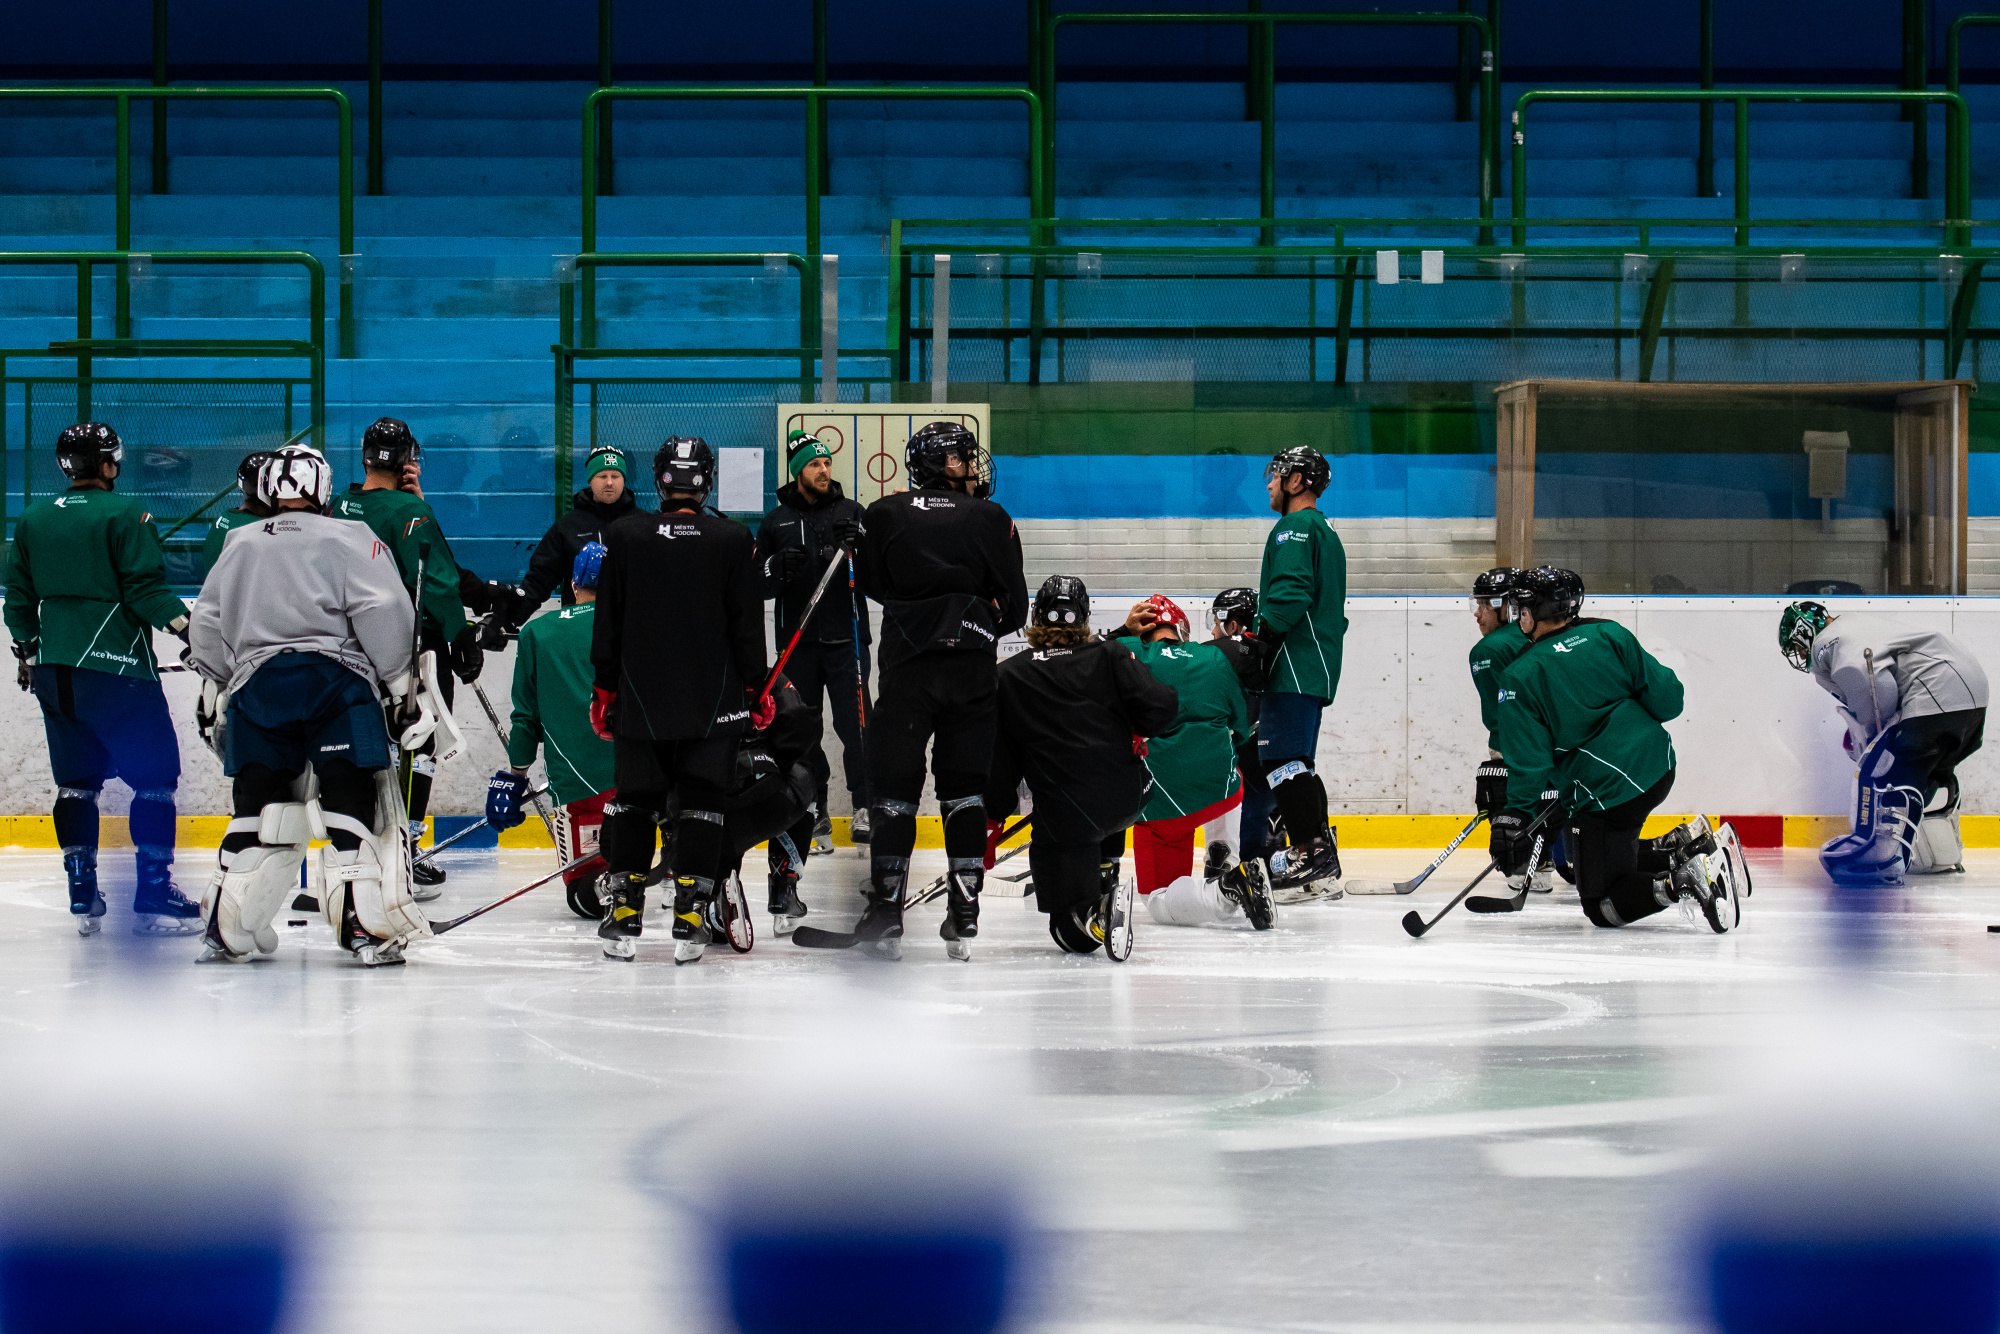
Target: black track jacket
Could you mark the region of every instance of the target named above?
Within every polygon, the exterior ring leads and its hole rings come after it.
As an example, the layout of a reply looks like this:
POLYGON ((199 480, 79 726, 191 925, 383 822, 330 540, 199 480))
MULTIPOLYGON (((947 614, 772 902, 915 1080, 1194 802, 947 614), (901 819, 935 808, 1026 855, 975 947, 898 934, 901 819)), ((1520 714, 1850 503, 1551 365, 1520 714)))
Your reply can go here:
POLYGON ((637 512, 637 505, 629 489, 610 505, 595 501, 587 486, 573 495, 573 509, 558 520, 545 534, 532 555, 521 586, 526 596, 518 613, 523 619, 553 592, 560 592, 565 607, 575 602, 570 582, 576 556, 591 541, 604 542, 604 535, 617 521, 637 512))
POLYGON ((989 818, 1000 819, 1015 809, 1018 783, 1025 778, 1034 797, 1037 828, 1066 841, 1094 838, 1131 824, 1142 809, 1152 779, 1132 740, 1172 728, 1180 709, 1177 691, 1158 680, 1126 647, 1114 641, 1095 640, 1070 648, 1026 650, 1007 659, 998 669, 998 729, 985 802, 989 818))
POLYGON ((1020 540, 1009 514, 997 504, 949 490, 923 490, 886 496, 867 508, 859 571, 861 590, 884 607, 879 656, 884 671, 927 651, 978 652, 995 656, 999 638, 1023 626, 1029 606, 1020 540))
POLYGON ((738 523, 708 513, 634 513, 610 527, 601 570, 591 654, 597 686, 617 693, 615 731, 620 737, 679 740, 738 735, 747 728, 749 691, 760 689, 767 666, 761 593, 750 531, 738 523))
MULTIPOLYGON (((765 597, 774 599, 775 630, 780 646, 788 642, 835 546, 829 529, 843 516, 863 520, 863 508, 844 494, 838 482, 831 482, 827 499, 811 503, 795 480, 776 492, 779 504, 763 517, 757 536, 757 552, 765 597), (787 586, 770 573, 772 556, 793 546, 804 549, 807 559, 796 579, 787 586)), ((819 642, 847 642, 853 638, 857 610, 862 644, 871 642, 865 598, 857 604, 849 595, 844 570, 835 573, 804 637, 819 642)))

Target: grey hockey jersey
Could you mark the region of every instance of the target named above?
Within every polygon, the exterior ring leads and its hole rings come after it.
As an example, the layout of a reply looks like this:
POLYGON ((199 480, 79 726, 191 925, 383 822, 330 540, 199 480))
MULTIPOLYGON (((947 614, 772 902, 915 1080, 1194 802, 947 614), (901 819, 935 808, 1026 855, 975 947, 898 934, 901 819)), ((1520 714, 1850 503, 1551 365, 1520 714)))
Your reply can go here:
POLYGON ((411 670, 414 612, 392 552, 363 524, 290 509, 232 530, 190 616, 191 662, 202 675, 237 688, 261 665, 282 651, 313 652, 330 657, 376 686, 411 670))
POLYGON ((1988 681, 1974 655, 1956 640, 1933 630, 1871 636, 1865 623, 1845 624, 1841 617, 1814 639, 1811 672, 1816 682, 1834 696, 1858 741, 1864 744, 1886 729, 1906 719, 1987 707, 1988 681), (1872 702, 1865 650, 1872 649, 1874 673, 1872 702))

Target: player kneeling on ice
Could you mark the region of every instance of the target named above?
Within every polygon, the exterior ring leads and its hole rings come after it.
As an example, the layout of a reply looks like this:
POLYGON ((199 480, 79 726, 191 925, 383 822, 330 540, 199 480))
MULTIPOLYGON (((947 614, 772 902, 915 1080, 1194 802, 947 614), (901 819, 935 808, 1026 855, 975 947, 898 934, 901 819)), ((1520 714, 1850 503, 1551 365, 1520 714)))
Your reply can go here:
POLYGON ((1510 898, 1471 898, 1465 906, 1475 912, 1517 911, 1525 900, 1532 855, 1554 837, 1558 816, 1534 823, 1553 802, 1561 814, 1585 915, 1599 927, 1623 927, 1685 899, 1697 904, 1712 930, 1725 933, 1739 922, 1742 865, 1732 829, 1712 830, 1701 816, 1651 841, 1639 837, 1641 826, 1672 790, 1677 757, 1663 724, 1683 711, 1683 688, 1677 677, 1642 648, 1630 631, 1613 621, 1578 617, 1585 589, 1576 573, 1546 567, 1520 572, 1511 599, 1530 643, 1500 674, 1496 693, 1500 747, 1509 768, 1504 806, 1491 817, 1492 856, 1514 892, 1510 898))
POLYGON ((309 839, 327 838, 319 863, 319 902, 341 945, 369 964, 400 962, 406 941, 430 932, 411 895, 410 851, 379 689, 385 686, 401 717, 416 716, 398 743, 406 750, 424 740, 435 720, 415 696, 419 678, 436 674, 428 660, 413 674, 414 613, 391 552, 363 526, 325 516, 331 481, 328 462, 315 451, 295 446, 271 456, 259 471, 257 494, 275 513, 232 530, 195 606, 190 627, 191 663, 205 680, 199 720, 233 782, 233 812, 203 904, 204 961, 238 960, 277 949, 272 917, 297 889, 309 839))
POLYGON ((1065 953, 1089 954, 1103 944, 1115 961, 1128 957, 1132 938, 1130 887, 1119 876, 1127 829, 1140 818, 1153 787, 1142 741, 1173 726, 1180 704, 1175 690, 1149 673, 1123 644, 1095 638, 1089 628, 1089 596, 1081 579, 1058 575, 1047 579, 1036 596, 1026 634, 1030 649, 1003 661, 998 670, 998 729, 985 801, 990 839, 1017 806, 1019 785, 1024 778, 1035 803, 1029 859, 1038 908, 1048 914, 1051 937, 1065 953))
POLYGON ((1266 870, 1253 854, 1212 880, 1192 873, 1194 833, 1242 804, 1243 786, 1235 757, 1251 731, 1245 696, 1232 660, 1212 643, 1185 642, 1190 619, 1172 600, 1157 594, 1135 605, 1113 639, 1129 645, 1136 635, 1135 657, 1160 681, 1176 690, 1179 706, 1172 725, 1149 739, 1144 760, 1154 785, 1132 837, 1138 890, 1156 924, 1192 926, 1225 921, 1240 914, 1257 930, 1269 930, 1275 920, 1266 870))
POLYGON ((530 795, 527 774, 539 749, 545 747, 550 790, 563 805, 555 821, 567 900, 574 913, 597 921, 605 910, 595 886, 607 864, 600 836, 607 804, 614 799, 614 745, 594 733, 589 716, 595 674, 590 658, 595 620, 597 583, 605 546, 586 542, 571 564, 572 605, 527 623, 520 631, 512 689, 512 724, 507 740, 509 768, 496 772, 488 784, 487 821, 499 830, 524 822, 523 803, 530 795))
POLYGON ((1838 887, 1899 886, 1906 875, 1962 870, 1956 766, 1981 747, 1988 692, 1986 677, 1973 654, 1959 642, 1932 630, 1870 637, 1863 626, 1842 627, 1821 603, 1797 602, 1784 611, 1779 630, 1779 644, 1788 661, 1833 696, 1848 730, 1842 744, 1859 761, 1850 834, 1828 841, 1820 851, 1822 865, 1838 887))

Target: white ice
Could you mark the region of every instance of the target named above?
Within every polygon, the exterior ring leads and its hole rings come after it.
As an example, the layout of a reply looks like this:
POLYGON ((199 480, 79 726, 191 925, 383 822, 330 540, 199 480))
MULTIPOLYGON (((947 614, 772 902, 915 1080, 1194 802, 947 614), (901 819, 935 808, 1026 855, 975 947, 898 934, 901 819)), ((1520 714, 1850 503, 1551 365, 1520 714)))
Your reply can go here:
MULTIPOLYGON (((321 923, 286 928, 277 958, 250 966, 195 966, 195 942, 129 936, 130 853, 104 853, 111 916, 97 939, 75 936, 54 853, 0 852, 0 1044, 55 1038, 139 1009, 210 1045, 237 1046, 281 1092, 298 1177, 315 1211, 318 1251, 298 1327, 318 1332, 590 1329, 596 1334, 693 1328, 698 1261, 687 1224, 649 1186, 698 1146, 703 1123, 732 1116, 731 1090, 844 1012, 917 1020, 1029 1096, 1050 1173, 1039 1194, 1051 1244, 1034 1321, 1097 1334, 1134 1330, 1604 1331, 1678 1327, 1688 1319, 1673 1244, 1687 1170, 1703 1160, 1728 1062, 1832 987, 1866 988, 1991 1065, 2000 1027, 2000 852, 1970 852, 1970 874, 1917 880, 1884 924, 1890 948, 1867 977, 1844 974, 1829 958, 1825 890, 1810 852, 1752 852, 1757 884, 1739 931, 1720 937, 1670 911, 1622 932, 1591 928, 1571 898, 1536 899, 1517 916, 1452 915, 1420 942, 1397 925, 1412 906, 1433 913, 1484 861, 1463 851, 1417 894, 1280 908, 1277 930, 1159 928, 1142 911, 1131 962, 1061 956, 1022 899, 989 897, 971 963, 947 961, 931 907, 914 912, 901 965, 802 950, 770 934, 757 855, 748 886, 760 936, 746 957, 715 945, 700 964, 675 968, 662 914, 652 911, 636 963, 609 962, 552 885, 411 953, 407 967, 370 973, 346 961, 321 923)), ((463 912, 551 868, 548 852, 447 853, 450 880, 432 918, 463 912)), ((845 850, 812 860, 802 891, 820 926, 849 925, 866 862, 845 850)), ((806 1095, 794 1110, 802 1140, 952 1134, 950 1125, 829 1126, 806 1095)), ((1428 858, 1426 852, 1348 851, 1349 874, 1399 880, 1428 858)), ((197 895, 211 854, 185 851, 176 874, 197 895)), ((200 1136, 201 1125, 134 1126, 131 1133, 200 1136)), ((920 852, 918 878, 941 871, 941 854, 920 852)))

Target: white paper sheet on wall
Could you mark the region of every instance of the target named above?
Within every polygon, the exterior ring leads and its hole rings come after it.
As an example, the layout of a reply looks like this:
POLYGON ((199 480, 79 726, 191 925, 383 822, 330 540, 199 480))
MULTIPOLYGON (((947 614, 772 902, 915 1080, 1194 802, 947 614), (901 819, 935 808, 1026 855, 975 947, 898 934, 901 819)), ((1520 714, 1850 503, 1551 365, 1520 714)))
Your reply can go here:
POLYGON ((725 512, 761 512, 764 508, 764 450, 760 448, 724 448, 719 451, 719 493, 715 506, 725 512))

